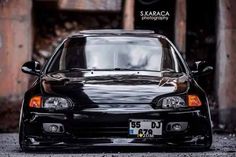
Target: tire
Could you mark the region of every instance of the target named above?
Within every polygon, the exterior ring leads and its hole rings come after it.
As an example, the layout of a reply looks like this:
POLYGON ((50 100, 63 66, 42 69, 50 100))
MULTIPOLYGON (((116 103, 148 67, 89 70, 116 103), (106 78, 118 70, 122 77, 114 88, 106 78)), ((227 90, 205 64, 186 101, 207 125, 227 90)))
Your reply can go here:
POLYGON ((28 147, 26 147, 25 140, 24 124, 22 121, 21 121, 19 131, 19 143, 21 150, 25 152, 28 151, 28 147))
POLYGON ((205 150, 209 150, 212 144, 213 137, 212 136, 212 129, 210 129, 210 130, 207 137, 206 138, 205 146, 205 150))
POLYGON ((25 126, 22 119, 23 119, 22 113, 20 117, 19 130, 19 144, 22 151, 25 152, 31 151, 31 149, 27 146, 26 142, 25 127, 25 126))

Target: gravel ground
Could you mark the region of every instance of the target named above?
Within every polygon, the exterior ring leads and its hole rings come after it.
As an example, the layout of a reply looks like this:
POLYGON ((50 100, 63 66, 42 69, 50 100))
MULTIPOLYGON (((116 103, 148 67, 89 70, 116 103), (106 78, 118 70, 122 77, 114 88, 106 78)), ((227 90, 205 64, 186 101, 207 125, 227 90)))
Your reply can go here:
POLYGON ((27 153, 21 152, 21 151, 18 144, 18 134, 0 134, 0 157, 9 157, 13 156, 32 157, 30 156, 37 157, 47 156, 50 157, 65 157, 63 156, 70 157, 90 157, 94 156, 105 157, 144 157, 144 156, 151 157, 156 157, 154 156, 163 157, 167 157, 171 156, 182 157, 182 156, 187 157, 212 156, 216 157, 229 156, 236 157, 236 139, 235 134, 231 134, 219 135, 215 134, 214 137, 214 141, 210 151, 202 152, 158 152, 146 150, 122 150, 104 149, 89 149, 76 152, 74 151, 63 151, 43 152, 45 151, 37 152, 33 152, 27 153))

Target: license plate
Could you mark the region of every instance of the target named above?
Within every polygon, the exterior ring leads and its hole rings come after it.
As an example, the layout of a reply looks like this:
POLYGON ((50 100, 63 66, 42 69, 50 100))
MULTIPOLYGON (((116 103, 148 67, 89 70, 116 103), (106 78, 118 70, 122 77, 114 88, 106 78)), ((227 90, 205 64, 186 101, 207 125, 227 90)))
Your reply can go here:
POLYGON ((129 121, 129 135, 135 136, 141 138, 148 137, 152 137, 160 135, 162 135, 162 122, 159 120, 153 120, 137 119, 132 119, 130 120, 129 121))

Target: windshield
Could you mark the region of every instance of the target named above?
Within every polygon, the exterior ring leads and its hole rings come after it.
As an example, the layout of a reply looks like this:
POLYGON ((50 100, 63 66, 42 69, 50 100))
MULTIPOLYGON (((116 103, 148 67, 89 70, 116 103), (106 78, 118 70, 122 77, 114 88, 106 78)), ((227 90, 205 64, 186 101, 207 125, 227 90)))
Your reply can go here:
POLYGON ((88 70, 140 70, 161 71, 165 71, 180 72, 180 69, 176 55, 173 48, 171 46, 166 40, 161 38, 147 37, 135 37, 113 36, 107 37, 85 37, 71 38, 66 41, 62 46, 49 67, 48 72, 53 72, 63 70, 77 69, 88 70))

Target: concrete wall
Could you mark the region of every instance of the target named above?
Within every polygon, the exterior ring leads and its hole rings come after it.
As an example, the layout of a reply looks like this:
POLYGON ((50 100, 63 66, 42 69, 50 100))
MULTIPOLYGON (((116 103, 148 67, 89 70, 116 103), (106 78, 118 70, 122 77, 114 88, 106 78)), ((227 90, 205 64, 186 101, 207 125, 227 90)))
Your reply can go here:
POLYGON ((218 0, 218 18, 217 41, 217 46, 216 75, 216 83, 217 99, 219 106, 219 114, 220 122, 226 125, 227 130, 233 130, 236 126, 236 69, 236 0, 218 0))
POLYGON ((68 10, 72 10, 89 11, 121 11, 121 0, 59 0, 58 3, 58 5, 60 9, 68 10))
POLYGON ((32 30, 31 18, 32 0, 11 0, 9 1, 5 1, 1 2, 0 7, 0 97, 7 97, 11 96, 15 97, 17 96, 21 96, 27 88, 28 84, 28 79, 26 75, 22 73, 20 69, 22 64, 26 61, 31 60, 32 46, 32 34, 31 30, 32 30))

